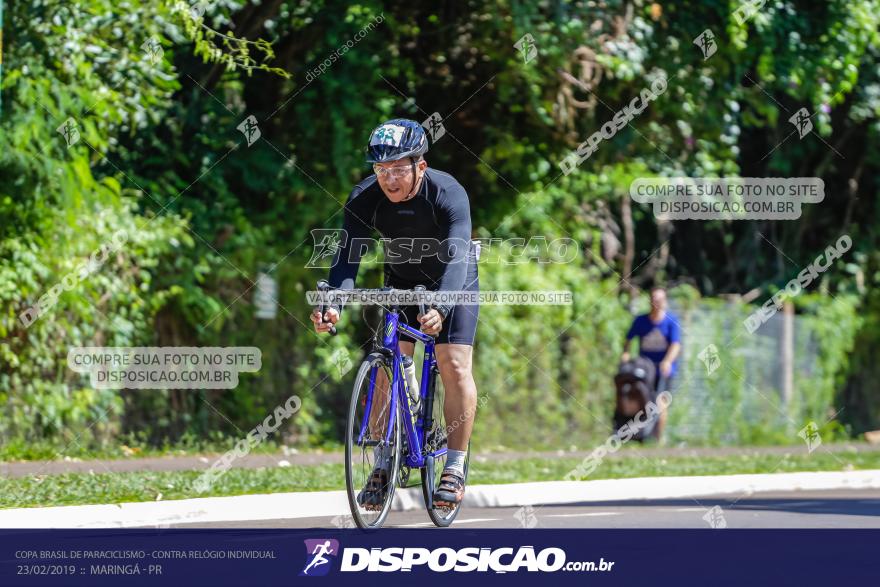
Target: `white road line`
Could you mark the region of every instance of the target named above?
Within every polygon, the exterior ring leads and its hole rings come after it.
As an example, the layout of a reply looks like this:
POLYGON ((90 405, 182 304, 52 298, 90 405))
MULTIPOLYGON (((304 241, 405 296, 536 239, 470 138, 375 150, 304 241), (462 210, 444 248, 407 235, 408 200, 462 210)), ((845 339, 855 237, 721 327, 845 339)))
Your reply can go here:
POLYGON ((497 518, 473 518, 475 519, 456 520, 453 525, 459 525, 463 524, 472 523, 492 521, 501 521, 497 518))
MULTIPOLYGON (((464 524, 493 521, 498 521, 501 519, 493 518, 473 518, 475 519, 456 520, 452 525, 457 526, 464 524)), ((417 527, 432 526, 435 524, 428 522, 423 523, 406 524, 398 525, 393 525, 396 527, 417 527)))
POLYGON ((584 517, 609 516, 622 515, 622 512, 591 512, 587 513, 559 514, 547 515, 543 515, 540 517, 557 518, 584 517))

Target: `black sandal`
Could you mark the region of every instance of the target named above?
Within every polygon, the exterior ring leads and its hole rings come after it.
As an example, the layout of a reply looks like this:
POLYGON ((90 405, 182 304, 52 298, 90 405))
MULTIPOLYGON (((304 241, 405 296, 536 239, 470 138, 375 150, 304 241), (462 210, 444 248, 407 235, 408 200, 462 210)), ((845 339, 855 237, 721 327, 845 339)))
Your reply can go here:
POLYGON ((388 486, 388 473, 383 469, 374 469, 365 486, 357 496, 357 502, 367 510, 374 511, 381 510, 385 500, 388 486))
POLYGON ((463 498, 465 490, 465 484, 464 480, 457 472, 450 470, 444 470, 442 474, 438 487, 433 496, 433 506, 438 507, 453 508, 460 504, 463 498))

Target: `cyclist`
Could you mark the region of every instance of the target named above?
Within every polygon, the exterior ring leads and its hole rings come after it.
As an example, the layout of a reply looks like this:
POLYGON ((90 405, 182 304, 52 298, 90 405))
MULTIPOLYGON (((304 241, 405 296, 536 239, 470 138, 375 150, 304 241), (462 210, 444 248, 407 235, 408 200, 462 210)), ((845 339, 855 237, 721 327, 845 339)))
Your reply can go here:
MULTIPOLYGON (((331 288, 353 289, 362 251, 356 240, 368 238, 373 230, 391 242, 394 252, 386 244, 385 286, 409 290, 420 284, 433 291, 478 291, 478 245, 471 241, 471 222, 468 196, 463 187, 449 174, 429 168, 423 156, 428 150, 427 136, 421 125, 411 119, 393 119, 382 124, 372 132, 367 150, 367 162, 372 163, 374 173, 355 186, 344 207, 343 237, 328 278, 331 288), (420 255, 426 243, 433 243, 429 247, 434 254, 420 255)), ((477 390, 472 374, 472 351, 479 311, 478 305, 433 305, 424 315, 418 316, 418 306, 401 307, 401 319, 411 326, 436 337, 435 353, 445 393, 444 416, 446 422, 461 422, 460 426, 448 429, 447 459, 434 498, 434 507, 453 507, 461 502, 465 491, 464 465, 477 403, 477 390)), ((389 456, 378 451, 373 474, 357 500, 369 510, 383 503, 388 480, 389 456)), ((339 319, 341 308, 331 306, 322 318, 317 310, 310 315, 318 332, 325 332, 339 319)), ((400 351, 409 356, 413 356, 415 339, 401 334, 400 351)), ((384 388, 387 401, 387 381, 384 374, 377 378, 377 390, 384 388)))

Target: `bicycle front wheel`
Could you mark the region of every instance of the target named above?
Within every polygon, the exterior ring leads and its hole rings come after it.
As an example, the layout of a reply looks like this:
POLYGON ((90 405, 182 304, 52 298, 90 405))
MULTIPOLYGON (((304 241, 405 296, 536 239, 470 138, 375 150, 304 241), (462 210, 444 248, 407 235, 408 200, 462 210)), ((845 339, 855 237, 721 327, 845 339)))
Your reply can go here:
POLYGON ((391 369, 382 355, 374 353, 368 356, 361 365, 356 377, 351 399, 346 430, 345 457, 346 489, 350 508, 355 523, 360 529, 380 528, 385 521, 392 505, 401 458, 401 425, 399 416, 391 411, 390 391, 391 369))

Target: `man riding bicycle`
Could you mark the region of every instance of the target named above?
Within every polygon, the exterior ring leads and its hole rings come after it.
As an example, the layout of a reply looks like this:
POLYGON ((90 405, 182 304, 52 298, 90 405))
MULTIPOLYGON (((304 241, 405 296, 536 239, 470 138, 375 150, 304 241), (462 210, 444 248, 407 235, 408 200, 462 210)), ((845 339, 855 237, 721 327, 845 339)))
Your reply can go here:
MULTIPOLYGON (((421 284, 434 291, 479 291, 477 266, 478 246, 471 242, 471 222, 468 196, 463 187, 449 174, 429 168, 423 156, 428 150, 428 139, 421 125, 409 119, 392 119, 373 130, 367 150, 367 162, 372 163, 374 173, 355 186, 344 207, 343 242, 333 262, 328 281, 333 289, 353 289, 362 253, 360 244, 375 230, 396 247, 393 256, 386 246, 385 285, 399 289, 412 289, 421 284)), ((460 422, 461 426, 449 427, 447 460, 433 499, 434 507, 454 507, 462 501, 465 488, 465 461, 477 403, 477 390, 472 374, 472 351, 479 311, 478 305, 435 305, 423 315, 418 316, 418 306, 401 307, 401 320, 414 328, 419 324, 422 332, 436 337, 436 358, 445 392, 444 415, 446 422, 460 422)), ((389 455, 378 451, 373 475, 357 500, 363 505, 383 503, 380 493, 386 486, 389 455)), ((341 308, 331 306, 322 317, 317 310, 311 314, 317 332, 327 332, 339 319, 341 308)), ((410 357, 414 354, 414 339, 401 334, 400 351, 410 357)), ((376 384, 387 388, 387 381, 381 373, 376 384)))

